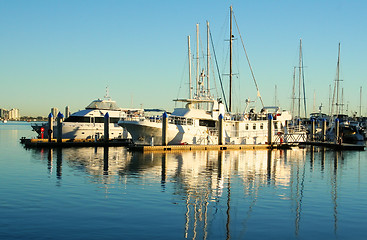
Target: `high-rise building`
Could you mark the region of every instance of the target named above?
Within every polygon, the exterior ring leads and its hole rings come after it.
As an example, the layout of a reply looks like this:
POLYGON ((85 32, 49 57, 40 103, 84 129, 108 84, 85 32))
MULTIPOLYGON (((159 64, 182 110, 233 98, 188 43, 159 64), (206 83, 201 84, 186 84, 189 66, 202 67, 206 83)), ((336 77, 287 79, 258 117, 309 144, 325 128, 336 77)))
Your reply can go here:
POLYGON ((70 111, 69 106, 66 106, 65 109, 65 118, 68 118, 70 115, 70 111))
POLYGON ((0 109, 0 118, 3 119, 8 119, 8 117, 9 111, 5 109, 1 108, 0 109))
POLYGON ((14 108, 10 110, 9 109, 8 115, 8 119, 11 120, 19 120, 20 118, 20 114, 19 109, 14 108))
POLYGON ((58 108, 54 108, 56 107, 52 108, 51 107, 51 112, 53 116, 54 121, 55 120, 58 114, 58 108))

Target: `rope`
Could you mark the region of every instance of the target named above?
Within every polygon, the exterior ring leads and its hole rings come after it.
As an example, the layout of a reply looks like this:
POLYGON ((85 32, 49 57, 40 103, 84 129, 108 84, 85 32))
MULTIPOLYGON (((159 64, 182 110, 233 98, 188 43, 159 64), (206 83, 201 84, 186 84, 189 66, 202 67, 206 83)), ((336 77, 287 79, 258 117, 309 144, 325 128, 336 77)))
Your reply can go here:
POLYGON ((248 63, 252 76, 255 85, 257 90, 257 97, 259 97, 263 108, 264 106, 264 104, 261 96, 260 93, 255 77, 249 60, 246 49, 245 48, 243 40, 239 30, 239 29, 234 13, 233 16, 236 24, 237 30, 238 30, 241 41, 246 57, 248 63))
POLYGON ((211 31, 209 31, 210 35, 210 38, 212 46, 214 56, 216 65, 219 78, 221 87, 222 93, 224 100, 225 105, 227 110, 227 112, 229 112, 227 102, 225 95, 223 86, 221 77, 219 69, 216 55, 214 47, 214 45, 212 37, 211 31))

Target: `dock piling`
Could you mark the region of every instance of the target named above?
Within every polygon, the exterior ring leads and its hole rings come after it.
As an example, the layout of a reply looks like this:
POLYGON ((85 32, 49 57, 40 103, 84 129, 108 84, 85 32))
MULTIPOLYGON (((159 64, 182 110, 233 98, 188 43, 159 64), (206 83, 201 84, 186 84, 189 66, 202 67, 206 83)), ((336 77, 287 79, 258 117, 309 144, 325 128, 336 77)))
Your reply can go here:
POLYGON ((167 146, 167 134, 168 120, 168 116, 166 112, 164 112, 162 118, 162 146, 167 146))
POLYGON ((315 131, 316 133, 315 129, 316 131, 315 126, 315 119, 312 118, 311 121, 311 132, 310 141, 314 141, 315 139, 315 131))
POLYGON ((340 131, 340 123, 338 118, 336 118, 335 121, 335 139, 334 137, 335 144, 339 143, 340 131))
POLYGON ((327 140, 326 135, 327 126, 326 125, 326 120, 324 117, 322 120, 322 142, 325 142, 327 140))
POLYGON ((51 112, 48 116, 48 142, 51 142, 53 131, 53 115, 51 112))
POLYGON ((224 141, 223 140, 223 127, 224 121, 223 116, 221 113, 218 118, 218 145, 223 145, 224 141))
POLYGON ((104 117, 104 141, 107 143, 109 140, 109 126, 110 120, 109 113, 107 112, 104 117))
POLYGON ((57 142, 60 143, 62 142, 62 120, 64 117, 64 116, 60 111, 57 116, 57 142))
POLYGON ((272 145, 273 141, 273 117, 270 113, 268 116, 268 145, 272 145))

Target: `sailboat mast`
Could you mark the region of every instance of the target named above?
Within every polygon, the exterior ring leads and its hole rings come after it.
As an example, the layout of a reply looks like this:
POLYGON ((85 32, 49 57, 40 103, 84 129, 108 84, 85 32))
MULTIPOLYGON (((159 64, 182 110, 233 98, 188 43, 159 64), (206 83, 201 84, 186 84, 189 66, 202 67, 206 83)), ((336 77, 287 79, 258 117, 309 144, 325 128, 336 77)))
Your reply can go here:
POLYGON ((302 63, 302 39, 300 39, 300 43, 299 56, 299 80, 298 103, 298 115, 299 119, 301 116, 300 111, 301 113, 301 91, 302 77, 301 72, 302 74, 302 67, 301 69, 302 63))
POLYGON ((190 36, 188 36, 188 53, 189 69, 189 98, 192 99, 192 78, 191 73, 192 75, 191 70, 192 72, 191 65, 191 51, 190 40, 190 36))
POLYGON ((362 85, 360 88, 360 103, 359 110, 360 116, 362 119, 362 85))
POLYGON ((331 89, 331 84, 329 84, 329 100, 328 98, 329 102, 329 115, 332 116, 332 109, 331 94, 332 90, 331 89))
POLYGON ((296 115, 295 114, 295 81, 296 67, 294 67, 293 75, 293 79, 292 94, 292 102, 291 106, 292 116, 296 115))
POLYGON ((206 73, 207 81, 207 97, 210 97, 210 83, 209 79, 210 67, 210 51, 209 40, 210 34, 209 23, 207 20, 207 75, 206 73))
POLYGON ((230 68, 229 79, 230 83, 229 90, 229 111, 232 112, 232 6, 230 6, 230 41, 230 68))
POLYGON ((199 73, 200 69, 199 62, 199 24, 196 24, 196 38, 197 42, 196 51, 197 49, 196 56, 197 60, 196 73, 196 96, 199 97, 199 73))
POLYGON ((337 73, 336 82, 337 86, 336 101, 336 113, 339 114, 340 114, 339 101, 339 80, 340 82, 339 75, 340 59, 340 44, 339 42, 338 52, 337 69, 337 73))

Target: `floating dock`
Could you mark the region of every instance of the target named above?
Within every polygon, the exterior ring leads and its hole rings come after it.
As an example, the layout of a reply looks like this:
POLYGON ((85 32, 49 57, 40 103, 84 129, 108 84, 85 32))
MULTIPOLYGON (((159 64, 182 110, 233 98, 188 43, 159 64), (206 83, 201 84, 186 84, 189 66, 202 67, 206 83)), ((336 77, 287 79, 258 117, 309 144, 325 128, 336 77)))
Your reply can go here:
POLYGON ((133 145, 127 146, 128 150, 133 151, 145 152, 160 151, 185 151, 206 150, 248 150, 271 149, 289 149, 297 145, 292 144, 275 144, 271 145, 267 144, 250 144, 242 145, 237 144, 233 145, 177 145, 157 146, 153 146, 133 145))
POLYGON ((51 141, 48 141, 48 139, 31 139, 21 138, 20 140, 22 144, 24 144, 25 147, 30 148, 56 148, 79 147, 112 147, 127 146, 132 144, 131 139, 112 139, 108 141, 96 141, 93 139, 64 139, 63 138, 61 142, 59 142, 55 139, 51 139, 51 141))
POLYGON ((363 144, 356 144, 342 143, 324 142, 312 141, 308 141, 302 144, 307 145, 316 146, 330 148, 336 150, 353 150, 364 151, 366 146, 363 144))

